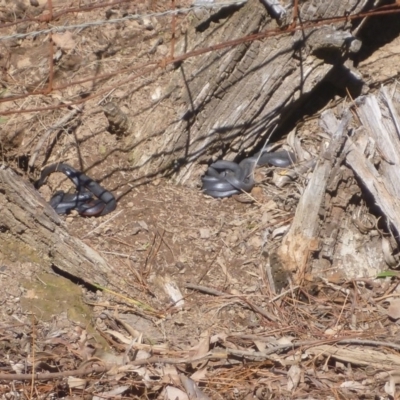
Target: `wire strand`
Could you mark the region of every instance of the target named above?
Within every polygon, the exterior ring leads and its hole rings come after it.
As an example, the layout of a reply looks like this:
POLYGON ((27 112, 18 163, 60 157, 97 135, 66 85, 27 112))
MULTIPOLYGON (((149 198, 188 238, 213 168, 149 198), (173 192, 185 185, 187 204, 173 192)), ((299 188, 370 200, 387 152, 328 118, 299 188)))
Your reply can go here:
POLYGON ((144 18, 157 17, 162 17, 162 16, 187 13, 191 11, 202 9, 217 9, 234 5, 239 5, 243 4, 248 0, 234 0, 227 2, 211 4, 203 0, 196 2, 193 6, 186 8, 178 9, 155 13, 129 15, 122 18, 114 19, 93 21, 82 24, 61 26, 57 26, 43 30, 4 36, 0 36, 0 41, 3 41, 13 39, 22 39, 28 37, 35 37, 40 35, 44 35, 52 33, 78 29, 84 29, 90 27, 118 23, 131 20, 139 20, 144 18))

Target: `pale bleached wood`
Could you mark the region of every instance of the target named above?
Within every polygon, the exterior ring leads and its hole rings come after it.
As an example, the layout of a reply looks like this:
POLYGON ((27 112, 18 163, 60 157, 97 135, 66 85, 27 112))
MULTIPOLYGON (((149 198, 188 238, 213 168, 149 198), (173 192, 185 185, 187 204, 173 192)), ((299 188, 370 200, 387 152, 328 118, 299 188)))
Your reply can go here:
POLYGON ((380 164, 380 173, 384 176, 386 180, 385 184, 389 193, 400 198, 400 145, 399 136, 396 127, 400 125, 397 113, 393 106, 390 107, 391 102, 390 98, 385 89, 381 89, 378 95, 370 95, 362 97, 357 100, 355 109, 365 130, 366 133, 374 142, 381 159, 380 164))
POLYGON ((385 371, 392 370, 400 368, 400 356, 396 354, 390 354, 382 352, 381 350, 377 350, 364 347, 363 348, 346 346, 345 348, 329 345, 321 345, 317 346, 313 346, 306 350, 307 353, 312 355, 319 356, 324 355, 346 363, 350 363, 356 365, 361 365, 384 370, 385 371))
POLYGON ((361 98, 357 100, 355 109, 364 129, 362 133, 354 141, 349 141, 346 148, 347 153, 346 161, 362 183, 371 194, 385 217, 397 233, 400 234, 400 144, 398 128, 400 124, 398 115, 385 88, 381 88, 377 96, 373 94, 361 98), (377 154, 380 158, 378 168, 372 163, 368 155, 363 154, 371 138, 376 148, 377 154))
MULTIPOLYGON (((344 134, 351 119, 351 115, 348 111, 335 131, 331 132, 331 138, 327 150, 322 153, 309 182, 299 202, 290 230, 283 240, 277 253, 286 271, 296 272, 296 281, 301 280, 307 267, 309 257, 312 251, 317 249, 318 245, 318 235, 320 219, 319 212, 324 199, 326 189, 331 172, 337 156, 343 146, 343 142, 344 134)), ((332 111, 328 110, 323 114, 322 118, 326 118, 328 126, 333 130, 335 127, 332 111)))
POLYGON ((397 233, 400 233, 400 200, 388 190, 390 186, 388 179, 379 173, 374 166, 357 147, 362 145, 362 141, 349 142, 347 150, 346 162, 352 169, 357 176, 373 197, 375 202, 380 208, 384 215, 394 227, 397 233))
MULTIPOLYGON (((318 253, 313 254, 311 266, 307 266, 308 271, 312 272, 311 276, 326 277, 333 275, 347 279, 376 276, 385 266, 384 257, 380 235, 375 228, 375 217, 369 214, 365 202, 362 198, 362 192, 352 170, 345 166, 346 146, 342 152, 338 154, 336 164, 331 172, 323 204, 320 211, 320 226, 318 230, 318 253)), ((332 111, 322 117, 319 124, 329 135, 336 130, 339 123, 332 111)), ((357 149, 363 154, 370 146, 370 138, 361 135, 361 130, 357 129, 356 137, 366 139, 357 143, 357 149)), ((356 131, 352 129, 347 132, 351 136, 356 131)), ((352 141, 348 137, 346 143, 352 141)))
POLYGON ((359 98, 352 110, 357 113, 361 126, 349 132, 347 139, 343 136, 343 127, 349 123, 344 119, 340 124, 330 109, 321 116, 321 125, 325 131, 332 136, 327 152, 322 155, 299 203, 291 229, 283 241, 278 253, 285 269, 297 273, 295 277, 299 280, 310 267, 309 257, 313 250, 329 249, 330 253, 324 252, 322 256, 330 261, 331 270, 340 271, 345 276, 368 276, 376 274, 382 266, 383 255, 375 238, 369 253, 364 253, 361 249, 363 243, 360 239, 360 233, 351 219, 356 219, 363 204, 354 205, 347 210, 347 204, 328 203, 332 195, 325 197, 328 181, 334 179, 343 160, 350 167, 364 191, 366 190, 372 195, 373 203, 379 207, 384 218, 394 232, 398 241, 400 234, 400 158, 399 119, 397 111, 388 93, 390 91, 383 88, 378 93, 359 98), (336 237, 340 243, 330 241, 328 237, 321 237, 320 232, 325 221, 323 216, 331 212, 330 208, 339 206, 348 211, 342 222, 336 222, 339 233, 336 237), (359 255, 355 254, 357 247, 353 243, 360 243, 359 255), (340 135, 346 142, 345 146, 340 140, 340 135), (373 266, 369 265, 369 259, 374 260, 373 266), (337 157, 335 166, 331 157, 337 157), (321 215, 322 205, 326 208, 321 215), (320 247, 323 242, 325 247, 320 247), (360 267, 358 261, 362 262, 360 267), (328 202, 324 204, 326 198, 328 202))

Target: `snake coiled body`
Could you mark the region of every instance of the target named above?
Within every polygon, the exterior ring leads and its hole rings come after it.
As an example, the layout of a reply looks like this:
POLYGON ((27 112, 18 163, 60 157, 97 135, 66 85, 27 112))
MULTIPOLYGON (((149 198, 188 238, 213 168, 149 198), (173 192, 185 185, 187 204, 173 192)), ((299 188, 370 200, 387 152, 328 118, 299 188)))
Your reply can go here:
POLYGON ((290 166, 296 161, 294 153, 286 151, 270 152, 263 151, 241 161, 239 164, 234 162, 221 160, 214 163, 210 166, 206 173, 202 178, 202 191, 210 196, 218 198, 228 197, 232 195, 251 191, 255 184, 253 176, 253 172, 256 165, 261 166, 266 165, 270 165, 283 168, 290 166))
POLYGON ((50 200, 50 204, 58 214, 67 214, 73 210, 77 210, 81 216, 98 216, 105 215, 116 209, 116 201, 114 195, 108 191, 88 176, 65 163, 55 163, 44 168, 39 179, 35 185, 39 189, 44 183, 49 175, 54 172, 62 172, 73 182, 77 190, 77 193, 65 193, 62 191, 57 191, 50 200), (97 199, 92 198, 95 196, 97 199))

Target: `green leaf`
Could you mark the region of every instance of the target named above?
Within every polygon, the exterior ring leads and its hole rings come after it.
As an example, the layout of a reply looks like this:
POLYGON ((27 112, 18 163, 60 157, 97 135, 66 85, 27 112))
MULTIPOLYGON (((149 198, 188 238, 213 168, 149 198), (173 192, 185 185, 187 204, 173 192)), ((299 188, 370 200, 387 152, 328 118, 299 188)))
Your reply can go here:
POLYGON ((399 272, 390 270, 386 271, 384 271, 380 272, 377 276, 377 278, 395 277, 396 277, 400 276, 399 272))

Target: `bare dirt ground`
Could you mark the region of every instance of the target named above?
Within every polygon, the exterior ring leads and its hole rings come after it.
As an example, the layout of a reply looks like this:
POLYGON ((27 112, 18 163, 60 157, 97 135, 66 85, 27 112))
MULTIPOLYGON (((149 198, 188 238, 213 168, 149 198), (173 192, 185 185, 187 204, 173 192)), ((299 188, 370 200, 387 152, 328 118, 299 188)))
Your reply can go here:
MULTIPOLYGON (((272 291, 266 268, 269 258, 287 230, 307 181, 307 175, 279 189, 275 184, 280 171, 264 168, 256 172, 257 188, 250 194, 222 200, 212 199, 201 194, 199 181, 184 187, 175 184, 171 178, 143 174, 133 165, 142 155, 135 152, 135 143, 141 140, 141 127, 155 120, 162 126, 169 116, 159 113, 158 106, 163 101, 172 110, 176 105, 169 97, 170 69, 158 69, 139 76, 135 67, 167 57, 171 41, 171 16, 145 18, 53 35, 55 45, 53 90, 50 94, 24 97, 24 89, 43 90, 48 83, 49 37, 45 35, 3 41, 4 52, 0 61, 5 84, 2 95, 21 94, 21 99, 0 104, 2 112, 62 105, 94 93, 103 93, 88 100, 75 118, 50 135, 42 145, 38 146, 47 129, 80 104, 46 111, 1 116, 1 157, 27 180, 37 179, 41 168, 49 163, 62 161, 84 171, 114 193, 118 199, 118 207, 112 214, 98 218, 83 218, 78 215, 62 216, 69 232, 97 251, 111 265, 120 282, 119 288, 91 288, 41 267, 30 260, 0 255, 1 314, 0 375, 0 396, 5 399, 28 398, 259 399, 282 398, 374 398, 377 394, 393 393, 397 381, 389 378, 389 372, 369 372, 362 360, 368 350, 350 348, 359 339, 380 341, 398 335, 398 325, 388 322, 386 310, 371 297, 382 298, 394 288, 391 283, 364 279, 361 283, 332 281, 301 288, 290 287, 280 295, 272 291), (110 100, 117 102, 122 111, 129 112, 130 130, 121 137, 110 133, 101 105, 110 100), (334 341, 339 333, 357 367, 350 367, 345 356, 332 357, 326 345, 334 341), (83 82, 87 77, 110 74, 114 76, 83 82), (26 166, 33 155, 36 159, 32 172, 26 166), (10 373, 21 374, 20 379, 10 379, 10 373), (68 86, 70 81, 80 81, 80 85, 68 86), (27 381, 23 374, 31 374, 34 378, 27 381)), ((128 2, 123 5, 61 15, 56 22, 59 26, 77 24, 134 14, 162 12, 171 9, 171 2, 158 0, 153 2, 128 2)), ((39 8, 22 1, 13 4, 4 0, 1 4, 2 22, 9 23, 46 14, 45 1, 39 1, 39 8)), ((312 156, 317 155, 322 139, 316 118, 310 118, 295 131, 305 148, 312 156)), ((70 189, 70 182, 61 174, 54 174, 40 193, 48 200, 56 189, 70 189)), ((3 28, 1 35, 12 35, 46 28, 47 24, 29 21, 3 28)), ((177 17, 176 37, 179 41, 190 21, 190 15, 182 14, 177 17)), ((391 341, 386 359, 397 356, 399 345, 391 341)), ((61 2, 53 1, 54 13, 68 8, 61 2)), ((81 2, 70 2, 69 7, 82 6, 81 2)), ((179 7, 190 6, 189 2, 179 1, 179 7)), ((278 144, 287 145, 284 137, 278 144)))

